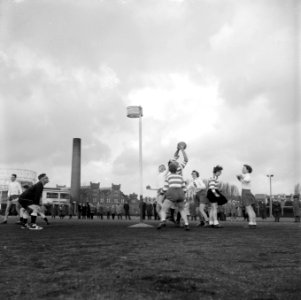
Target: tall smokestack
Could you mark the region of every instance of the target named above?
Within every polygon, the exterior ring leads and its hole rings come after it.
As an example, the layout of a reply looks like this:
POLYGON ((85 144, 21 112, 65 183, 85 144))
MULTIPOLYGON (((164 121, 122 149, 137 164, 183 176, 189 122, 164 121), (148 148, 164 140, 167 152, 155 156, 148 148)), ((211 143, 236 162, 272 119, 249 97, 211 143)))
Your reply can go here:
POLYGON ((72 160, 71 181, 71 197, 73 203, 74 201, 79 204, 80 199, 80 195, 81 175, 81 139, 79 138, 74 138, 73 141, 72 160))

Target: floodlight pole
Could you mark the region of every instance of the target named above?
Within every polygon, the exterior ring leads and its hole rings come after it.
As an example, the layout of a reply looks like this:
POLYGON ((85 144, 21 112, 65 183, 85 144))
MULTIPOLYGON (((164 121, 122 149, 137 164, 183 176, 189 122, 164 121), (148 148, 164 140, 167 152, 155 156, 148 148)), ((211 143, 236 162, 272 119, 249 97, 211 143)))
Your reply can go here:
POLYGON ((139 118, 139 192, 140 196, 139 194, 140 218, 140 223, 136 225, 133 226, 137 227, 152 227, 152 226, 145 224, 143 224, 143 172, 142 151, 142 121, 143 111, 141 106, 128 106, 127 109, 127 117, 132 118, 139 118))
POLYGON ((141 109, 141 113, 139 117, 139 161, 140 185, 140 222, 144 221, 143 220, 143 172, 142 153, 142 107, 141 109))
POLYGON ((270 192, 270 199, 269 212, 269 216, 272 217, 272 177, 274 177, 274 175, 272 174, 268 174, 267 177, 269 178, 270 192))

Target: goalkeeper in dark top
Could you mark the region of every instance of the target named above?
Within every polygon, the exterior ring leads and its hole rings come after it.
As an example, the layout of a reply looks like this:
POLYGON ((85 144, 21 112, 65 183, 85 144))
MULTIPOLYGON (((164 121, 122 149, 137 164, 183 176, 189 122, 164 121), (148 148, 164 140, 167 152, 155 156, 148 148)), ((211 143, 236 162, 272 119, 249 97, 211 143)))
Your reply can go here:
POLYGON ((50 181, 46 174, 43 173, 38 176, 39 181, 35 184, 22 193, 19 197, 19 202, 23 210, 23 215, 21 216, 23 221, 22 227, 27 228, 33 230, 40 230, 44 228, 39 226, 36 223, 36 219, 39 214, 44 220, 48 225, 49 223, 46 217, 43 213, 41 209, 40 203, 43 191, 44 186, 50 181), (29 225, 27 224, 27 220, 29 217, 29 212, 31 217, 31 224, 29 225))

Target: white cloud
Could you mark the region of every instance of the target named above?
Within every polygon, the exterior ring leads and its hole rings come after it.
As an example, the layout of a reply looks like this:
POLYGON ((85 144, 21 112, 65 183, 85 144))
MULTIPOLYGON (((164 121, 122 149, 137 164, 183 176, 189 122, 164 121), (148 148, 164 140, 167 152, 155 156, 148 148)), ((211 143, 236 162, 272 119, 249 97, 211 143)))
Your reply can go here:
POLYGON ((188 177, 192 168, 198 168, 204 177, 210 176, 213 164, 222 163, 225 168, 223 180, 231 181, 246 161, 254 167, 254 192, 265 192, 268 188, 265 176, 266 172, 275 172, 275 191, 290 191, 299 175, 293 175, 297 159, 296 142, 298 123, 296 83, 296 59, 294 52, 296 37, 292 17, 295 13, 295 1, 151 1, 75 1, 24 1, 21 6, 2 4, 5 14, 1 20, 0 43, 0 102, 1 132, 0 165, 46 171, 50 174, 53 183, 69 184, 72 137, 81 137, 83 146, 83 182, 108 180, 121 185, 126 192, 137 191, 138 145, 138 121, 126 118, 126 105, 140 105, 144 107, 143 130, 145 184, 152 184, 159 163, 166 162, 174 152, 178 140, 185 140, 188 145, 189 162, 186 172, 188 177))

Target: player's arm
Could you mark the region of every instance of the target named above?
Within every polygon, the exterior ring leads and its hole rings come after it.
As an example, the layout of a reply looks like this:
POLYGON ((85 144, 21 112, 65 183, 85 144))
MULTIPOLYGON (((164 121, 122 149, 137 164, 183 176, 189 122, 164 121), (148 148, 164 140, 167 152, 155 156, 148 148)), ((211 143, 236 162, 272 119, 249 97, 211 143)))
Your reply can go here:
POLYGON ((178 148, 174 154, 174 158, 176 161, 179 157, 179 153, 180 149, 178 148))
POLYGON ((22 192, 22 187, 20 183, 18 185, 18 195, 21 195, 23 191, 22 192))
POLYGON ((9 198, 11 194, 11 193, 10 189, 11 191, 10 185, 9 183, 8 188, 8 192, 7 197, 9 198))
POLYGON ((183 161, 184 159, 185 165, 186 165, 188 161, 188 157, 185 150, 183 148, 179 149, 181 150, 183 157, 183 161))
POLYGON ((243 183, 250 183, 251 179, 250 181, 250 176, 248 175, 241 175, 241 177, 240 181, 243 183))
POLYGON ((169 186, 169 183, 167 179, 166 178, 164 185, 164 186, 161 191, 162 196, 164 194, 166 194, 164 193, 168 190, 169 186))
POLYGON ((182 184, 182 188, 185 194, 187 191, 187 189, 185 181, 183 179, 182 184))
POLYGON ((42 197, 43 186, 39 184, 37 185, 36 185, 35 189, 34 200, 34 204, 39 203, 40 203, 41 195, 42 197))

